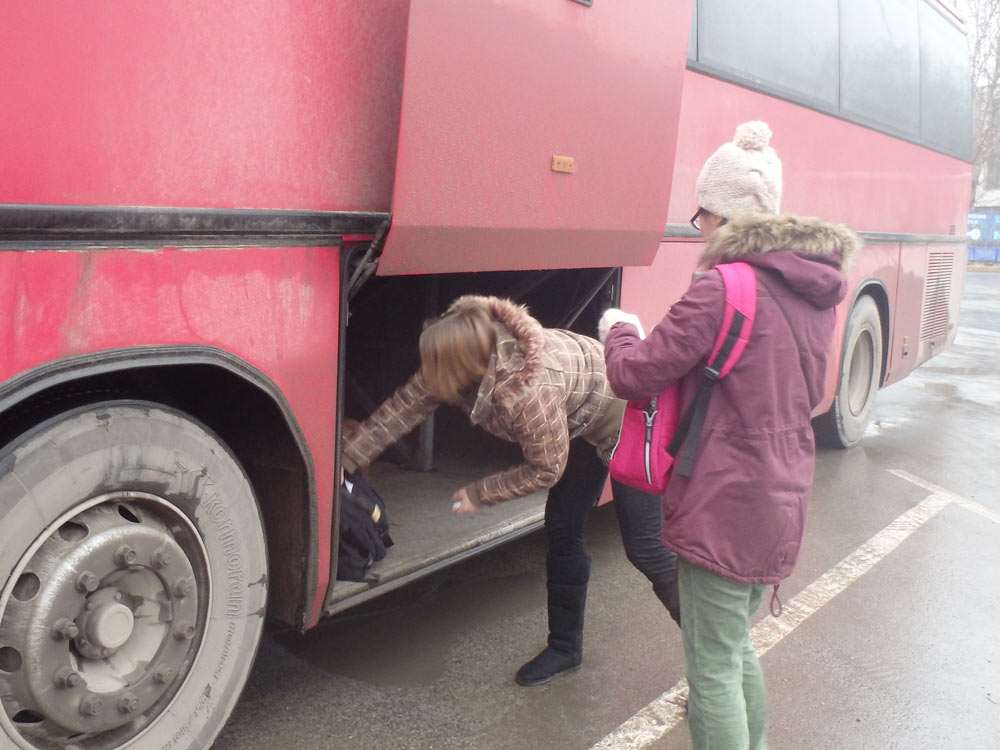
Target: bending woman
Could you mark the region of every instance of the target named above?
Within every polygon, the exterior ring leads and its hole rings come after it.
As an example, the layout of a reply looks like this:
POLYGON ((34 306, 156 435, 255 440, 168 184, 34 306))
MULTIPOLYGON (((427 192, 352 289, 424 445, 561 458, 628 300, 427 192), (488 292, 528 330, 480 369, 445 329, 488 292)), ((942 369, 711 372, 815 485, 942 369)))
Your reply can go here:
MULTIPOLYGON (((388 447, 416 427, 443 402, 462 408, 473 424, 521 447, 524 462, 458 489, 453 496, 453 512, 461 514, 548 488, 544 525, 547 536, 548 646, 518 671, 516 681, 523 686, 538 685, 582 664, 582 635, 590 559, 584 544, 584 525, 605 484, 608 458, 617 440, 625 403, 613 396, 606 377, 603 347, 596 340, 567 330, 545 328, 522 307, 506 299, 471 295, 458 298, 445 314, 426 323, 419 342, 421 368, 385 402, 344 442, 344 465, 350 472, 369 464, 388 447)), ((662 513, 661 498, 612 481, 615 508, 627 557, 650 581, 656 594, 676 622, 680 618, 675 576, 677 559, 661 544, 662 513)))

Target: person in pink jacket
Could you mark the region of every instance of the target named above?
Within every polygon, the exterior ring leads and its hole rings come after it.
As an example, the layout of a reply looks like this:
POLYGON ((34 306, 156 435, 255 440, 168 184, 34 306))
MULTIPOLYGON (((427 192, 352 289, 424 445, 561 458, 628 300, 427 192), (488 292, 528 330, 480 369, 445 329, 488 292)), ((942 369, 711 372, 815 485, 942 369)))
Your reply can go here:
POLYGON ((614 308, 605 312, 601 324, 609 382, 619 398, 649 398, 679 380, 683 409, 693 400, 722 319, 725 292, 718 264, 740 260, 753 266, 757 280, 757 313, 748 346, 728 377, 715 385, 698 442, 691 476, 672 475, 664 495, 664 542, 677 556, 682 631, 689 687, 688 716, 693 748, 766 748, 766 703, 762 672, 750 638, 750 622, 768 585, 774 586, 772 613, 779 583, 792 573, 800 549, 813 476, 815 452, 810 413, 822 400, 827 359, 835 324, 835 306, 844 298, 847 286, 843 272, 851 256, 860 248, 860 239, 848 228, 813 218, 777 214, 781 193, 781 163, 769 143, 771 132, 762 121, 740 125, 733 142, 722 145, 706 162, 697 181, 698 210, 691 222, 706 240, 696 279, 645 339, 637 318, 614 308))

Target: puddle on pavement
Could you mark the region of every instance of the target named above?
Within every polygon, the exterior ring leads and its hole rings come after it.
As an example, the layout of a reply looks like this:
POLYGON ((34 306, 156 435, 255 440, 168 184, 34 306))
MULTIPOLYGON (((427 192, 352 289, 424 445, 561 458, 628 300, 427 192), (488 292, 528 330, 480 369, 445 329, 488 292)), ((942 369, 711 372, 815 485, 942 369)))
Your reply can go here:
POLYGON ((926 391, 946 398, 953 398, 959 396, 959 389, 957 383, 947 382, 925 382, 924 387, 926 391))
POLYGON ((430 684, 444 677, 450 648, 474 631, 479 633, 506 619, 539 611, 544 605, 544 568, 499 578, 472 577, 462 581, 447 572, 440 574, 447 578, 437 586, 434 582, 420 582, 339 615, 302 636, 295 634, 278 635, 275 640, 291 653, 324 670, 379 687, 410 687, 430 684))

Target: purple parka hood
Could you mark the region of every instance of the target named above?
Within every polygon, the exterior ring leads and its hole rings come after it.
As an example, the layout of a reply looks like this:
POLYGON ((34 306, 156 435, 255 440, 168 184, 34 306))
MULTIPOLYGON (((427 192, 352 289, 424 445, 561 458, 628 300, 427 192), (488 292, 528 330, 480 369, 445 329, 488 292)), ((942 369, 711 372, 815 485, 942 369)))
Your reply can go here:
POLYGON ((822 401, 829 351, 835 323, 835 306, 845 297, 847 285, 842 270, 862 245, 852 230, 817 219, 791 216, 749 215, 732 220, 714 232, 699 259, 703 271, 644 340, 631 325, 620 323, 610 327, 605 343, 608 379, 617 396, 636 400, 656 395, 675 382, 680 382, 682 408, 687 408, 704 379, 703 370, 721 323, 725 296, 721 274, 713 268, 720 263, 742 261, 757 269, 757 315, 748 345, 730 375, 715 385, 698 443, 691 477, 672 476, 664 496, 664 543, 687 561, 741 583, 778 583, 791 573, 798 556, 811 489, 815 455, 810 413, 822 401))
POLYGON ((711 235, 699 259, 699 266, 706 270, 718 264, 740 260, 759 268, 775 272, 791 290, 818 309, 833 307, 845 296, 846 284, 843 274, 862 245, 858 235, 845 226, 833 224, 817 218, 787 214, 782 216, 748 215, 734 219, 721 227, 711 235))

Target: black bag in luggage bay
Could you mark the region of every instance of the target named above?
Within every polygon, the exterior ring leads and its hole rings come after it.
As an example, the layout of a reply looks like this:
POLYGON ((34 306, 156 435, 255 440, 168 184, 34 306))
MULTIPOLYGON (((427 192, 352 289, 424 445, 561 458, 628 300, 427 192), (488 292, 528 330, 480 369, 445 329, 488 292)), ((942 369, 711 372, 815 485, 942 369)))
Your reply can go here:
POLYGON ((366 575, 373 563, 384 558, 388 547, 392 546, 393 542, 388 532, 389 526, 384 501, 359 473, 347 476, 339 489, 340 523, 337 576, 339 580, 375 582, 378 577, 366 575))

